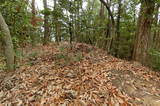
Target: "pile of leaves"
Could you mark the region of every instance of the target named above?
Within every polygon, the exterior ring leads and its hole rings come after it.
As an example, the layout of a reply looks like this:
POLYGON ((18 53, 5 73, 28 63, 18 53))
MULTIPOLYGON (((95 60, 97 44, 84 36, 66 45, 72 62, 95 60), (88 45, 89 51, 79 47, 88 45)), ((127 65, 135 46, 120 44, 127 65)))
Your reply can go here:
MULTIPOLYGON (((159 83, 160 79, 160 73, 154 72, 138 63, 134 62, 130 62, 112 57, 102 50, 85 44, 75 43, 71 49, 69 44, 65 42, 59 45, 52 45, 52 44, 35 49, 37 48, 32 49, 32 52, 38 50, 40 54, 34 58, 35 63, 31 65, 26 65, 22 66, 14 72, 8 73, 0 73, 0 104, 5 105, 21 106, 22 105, 34 105, 38 106, 42 105, 47 106, 139 106, 144 106, 148 105, 155 106, 159 106, 160 102, 160 87, 159 83), (55 57, 60 55, 67 56, 67 58, 73 58, 76 53, 81 53, 81 57, 78 61, 74 61, 69 64, 63 65, 61 61, 68 61, 64 59, 55 57), (57 64, 59 61, 61 64, 57 64)), ((29 62, 31 60, 29 59, 25 61, 25 62, 29 62)))

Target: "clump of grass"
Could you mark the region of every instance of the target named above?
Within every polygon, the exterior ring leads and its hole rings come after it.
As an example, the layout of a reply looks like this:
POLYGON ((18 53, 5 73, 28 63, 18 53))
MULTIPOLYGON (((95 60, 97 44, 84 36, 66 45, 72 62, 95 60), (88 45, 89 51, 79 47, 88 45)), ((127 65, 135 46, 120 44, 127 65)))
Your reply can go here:
POLYGON ((37 61, 38 52, 33 52, 29 54, 28 54, 26 58, 30 61, 26 62, 28 63, 26 64, 31 66, 36 64, 37 63, 36 59, 37 61))
POLYGON ((71 50, 69 45, 62 45, 60 46, 59 47, 60 53, 56 54, 52 57, 54 57, 55 64, 60 66, 64 66, 72 64, 76 62, 82 61, 81 60, 83 57, 82 52, 78 51, 79 52, 74 52, 71 50))
POLYGON ((0 56, 0 70, 6 70, 6 66, 5 59, 3 56, 0 56))
POLYGON ((35 64, 36 62, 36 60, 38 56, 39 52, 35 51, 27 53, 25 53, 25 52, 21 50, 17 50, 16 53, 16 68, 20 67, 20 66, 25 64, 26 65, 30 65, 31 66, 35 64))
POLYGON ((62 44, 64 45, 60 45, 59 48, 60 52, 66 53, 69 52, 70 48, 70 45, 66 44, 67 45, 62 44))
POLYGON ((73 58, 73 62, 77 62, 82 61, 80 60, 84 57, 83 56, 81 52, 79 52, 75 54, 76 55, 71 58, 73 58))

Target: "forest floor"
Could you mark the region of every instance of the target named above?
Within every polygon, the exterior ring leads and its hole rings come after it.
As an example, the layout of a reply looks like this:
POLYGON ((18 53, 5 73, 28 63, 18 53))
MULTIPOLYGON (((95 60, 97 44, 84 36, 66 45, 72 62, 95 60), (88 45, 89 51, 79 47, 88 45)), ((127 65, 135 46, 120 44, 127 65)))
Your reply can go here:
POLYGON ((152 71, 148 68, 145 67, 140 64, 135 62, 131 62, 115 58, 109 55, 104 51, 95 47, 86 44, 76 43, 78 44, 73 44, 74 46, 71 51, 69 44, 65 42, 59 45, 52 44, 45 46, 39 46, 35 48, 27 47, 23 50, 23 57, 19 59, 19 67, 16 71, 8 73, 6 72, 0 72, 0 106, 6 105, 11 106, 160 106, 160 73, 152 71))

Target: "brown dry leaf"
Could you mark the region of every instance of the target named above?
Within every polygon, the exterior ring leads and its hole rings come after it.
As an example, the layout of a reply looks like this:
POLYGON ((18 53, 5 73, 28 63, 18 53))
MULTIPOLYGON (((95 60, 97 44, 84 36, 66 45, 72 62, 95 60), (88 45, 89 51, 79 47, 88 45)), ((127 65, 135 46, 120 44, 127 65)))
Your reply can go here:
MULTIPOLYGON (((68 49, 68 45, 70 45, 66 42, 60 44, 61 47, 65 45, 66 49, 63 53, 60 49, 59 51, 59 46, 50 44, 47 46, 42 46, 35 48, 28 47, 25 49, 25 53, 30 53, 38 50, 41 52, 37 56, 36 64, 29 66, 23 66, 18 69, 15 73, 10 74, 6 74, 6 77, 0 83, 0 104, 8 104, 13 105, 14 102, 20 105, 29 105, 42 106, 40 105, 49 106, 63 106, 61 105, 68 106, 134 106, 138 105, 135 101, 140 101, 145 98, 143 98, 144 92, 138 92, 138 90, 148 92, 154 95, 160 95, 160 88, 159 84, 160 76, 158 73, 153 73, 147 68, 138 63, 130 62, 124 60, 118 59, 108 55, 102 50, 91 46, 86 44, 78 43, 74 43, 74 47, 72 50, 68 49), (66 54, 71 57, 75 55, 79 51, 83 56, 81 60, 67 65, 57 66, 56 62, 60 61, 60 62, 64 63, 64 59, 60 60, 56 60, 56 56, 62 54, 66 54), (120 80, 120 84, 112 82, 120 80), (137 97, 129 94, 136 94, 137 97), (132 86, 131 90, 128 85, 132 86), (138 80, 140 80, 140 84, 138 84, 138 80)), ((154 103, 159 103, 159 100, 152 100, 156 102, 154 103)), ((30 61, 26 59, 24 62, 30 61)))

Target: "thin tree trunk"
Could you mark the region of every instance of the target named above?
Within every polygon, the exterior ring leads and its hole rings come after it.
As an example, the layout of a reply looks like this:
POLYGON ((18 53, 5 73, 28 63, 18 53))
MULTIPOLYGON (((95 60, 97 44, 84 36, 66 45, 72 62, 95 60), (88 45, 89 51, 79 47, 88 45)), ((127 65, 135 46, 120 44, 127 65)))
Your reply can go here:
MULTIPOLYGON (((36 25, 37 23, 36 20, 36 11, 35 4, 35 0, 32 0, 31 7, 32 5, 32 22, 31 22, 33 26, 37 26, 36 25)), ((35 38, 35 29, 36 31, 35 27, 33 27, 32 31, 33 33, 33 35, 31 37, 32 41, 32 45, 34 45, 36 41, 35 38)))
MULTIPOLYGON (((58 30, 58 21, 57 16, 54 16, 55 20, 54 18, 55 23, 54 21, 55 25, 55 40, 58 44, 59 43, 58 30)), ((52 1, 54 2, 54 11, 56 11, 57 7, 57 0, 52 1)))
POLYGON ((158 41, 159 35, 159 29, 157 29, 159 24, 158 19, 159 12, 160 4, 157 4, 155 12, 154 22, 155 26, 156 29, 154 31, 153 38, 152 42, 156 50, 157 48, 158 50, 157 46, 159 43, 159 39, 158 41))
MULTIPOLYGON (((96 46, 103 48, 104 48, 105 42, 107 40, 103 39, 105 40, 101 39, 100 38, 104 36, 105 36, 105 29, 100 29, 99 32, 100 30, 101 34, 97 36, 99 37, 96 42, 96 46)), ((100 22, 99 20, 100 24, 99 22, 98 27, 102 27, 103 24, 102 24, 104 21, 105 16, 104 13, 105 15, 104 10, 104 5, 102 2, 101 5, 99 13, 99 18, 100 22)))
POLYGON ((110 38, 111 30, 111 26, 110 17, 108 15, 108 19, 106 27, 107 27, 106 30, 105 36, 104 49, 107 50, 108 50, 109 47, 107 46, 109 45, 108 42, 109 41, 108 38, 110 38))
POLYGON ((35 4, 35 0, 32 0, 32 4, 31 2, 32 6, 32 17, 34 20, 36 13, 35 4))
POLYGON ((136 32, 136 37, 134 45, 133 58, 133 59, 142 63, 143 64, 145 64, 148 48, 148 44, 150 39, 149 38, 151 30, 151 27, 153 19, 154 8, 155 4, 154 1, 150 0, 142 0, 141 8, 139 18, 138 24, 136 32))
POLYGON ((61 24, 59 22, 57 25, 57 30, 58 42, 61 42, 61 24))
POLYGON ((110 15, 112 22, 113 26, 115 24, 114 17, 111 10, 110 9, 110 8, 107 3, 103 0, 100 0, 101 3, 105 6, 108 11, 109 16, 110 15))
POLYGON ((116 42, 115 54, 116 58, 118 56, 119 46, 120 40, 119 42, 120 38, 120 23, 121 11, 121 7, 122 3, 121 5, 121 0, 118 0, 118 6, 119 4, 118 9, 117 21, 116 30, 116 38, 115 42, 116 42))
MULTIPOLYGON (((70 17, 68 18, 70 18, 69 22, 70 20, 69 25, 69 30, 70 36, 70 40, 71 50, 72 48, 73 35, 73 17, 72 19, 73 15, 74 14, 70 13, 70 17)), ((70 7, 69 8, 71 12, 71 10, 72 2, 71 4, 72 0, 71 0, 69 5, 70 7)))
POLYGON ((0 14, 0 31, 2 31, 2 38, 5 51, 6 60, 6 64, 9 71, 13 71, 14 69, 14 52, 13 45, 10 33, 8 26, 5 21, 1 13, 0 14))
POLYGON ((104 17, 104 7, 103 3, 101 3, 100 13, 100 17, 103 21, 104 17))
POLYGON ((109 4, 103 0, 100 0, 100 1, 106 8, 111 19, 111 23, 112 22, 110 30, 111 30, 110 33, 111 36, 110 37, 107 42, 106 49, 109 54, 111 51, 111 50, 113 39, 115 36, 115 22, 114 17, 110 8, 109 4))
POLYGON ((81 19, 80 14, 80 6, 81 8, 80 4, 81 6, 81 1, 79 0, 77 1, 77 5, 76 14, 77 12, 76 16, 76 20, 77 20, 75 25, 76 29, 76 41, 78 42, 79 41, 80 31, 80 17, 81 19))
MULTIPOLYGON (((49 28, 49 24, 48 20, 49 22, 49 18, 48 14, 44 14, 44 39, 43 44, 46 45, 49 41, 50 34, 49 31, 50 33, 49 28)), ((48 9, 47 4, 47 0, 43 0, 44 8, 46 11, 48 9)))
POLYGON ((70 37, 70 43, 71 45, 73 40, 72 27, 72 23, 70 21, 69 25, 69 29, 70 37))
POLYGON ((81 40, 81 36, 82 36, 81 32, 82 28, 82 21, 81 16, 82 12, 80 12, 80 10, 83 11, 83 7, 82 4, 83 6, 83 1, 81 0, 79 2, 79 14, 78 12, 79 16, 78 15, 79 19, 79 26, 78 24, 79 28, 79 32, 78 39, 79 43, 81 40))

